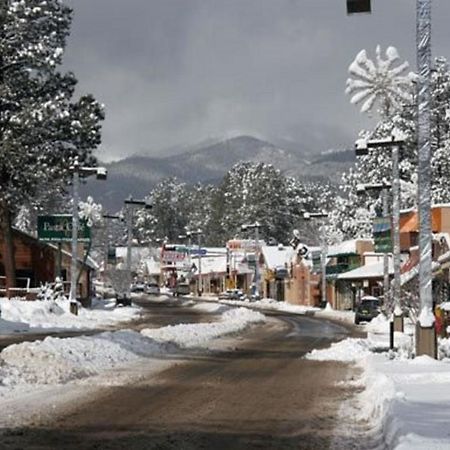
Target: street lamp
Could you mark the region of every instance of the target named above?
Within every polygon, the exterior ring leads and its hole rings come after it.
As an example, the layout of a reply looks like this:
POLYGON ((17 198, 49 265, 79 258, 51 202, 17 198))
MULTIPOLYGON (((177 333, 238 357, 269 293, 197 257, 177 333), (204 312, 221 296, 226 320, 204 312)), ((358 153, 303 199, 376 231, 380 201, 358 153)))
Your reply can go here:
POLYGON ((322 305, 326 305, 331 307, 331 304, 327 302, 326 283, 326 262, 328 250, 327 247, 326 231, 325 222, 326 218, 328 218, 328 213, 324 212, 303 212, 303 220, 322 219, 322 232, 321 255, 322 285, 322 305))
POLYGON ((152 208, 151 204, 144 200, 134 200, 131 195, 129 198, 124 201, 125 206, 126 210, 127 224, 127 258, 126 271, 127 269, 129 279, 127 285, 127 289, 126 294, 128 300, 131 295, 131 279, 132 239, 132 235, 133 213, 135 209, 143 208, 148 210, 152 208))
POLYGON ((255 290, 254 294, 256 299, 260 298, 259 297, 259 286, 260 282, 259 263, 259 232, 262 225, 257 221, 251 224, 244 224, 240 227, 242 231, 254 230, 255 234, 255 290))
POLYGON ((188 237, 189 243, 189 256, 191 252, 191 241, 192 237, 197 236, 198 256, 198 285, 197 289, 199 298, 202 294, 203 287, 202 278, 202 259, 201 238, 202 234, 203 236, 203 232, 200 228, 196 230, 190 230, 186 231, 186 237, 188 237))
POLYGON ((73 190, 72 197, 73 201, 72 218, 71 265, 71 274, 69 299, 71 304, 70 306, 71 310, 76 315, 78 311, 76 300, 77 268, 78 250, 78 239, 79 217, 79 213, 78 209, 79 205, 79 185, 80 177, 85 178, 94 174, 98 180, 107 180, 107 170, 103 167, 88 167, 80 166, 78 159, 78 157, 76 157, 73 164, 70 166, 69 170, 72 176, 72 186, 73 190))
POLYGON ((392 212, 394 233, 393 234, 394 280, 393 286, 394 320, 394 331, 398 331, 403 332, 404 328, 402 310, 400 304, 401 289, 400 268, 401 264, 400 253, 400 189, 399 162, 399 155, 400 149, 403 145, 405 140, 401 133, 395 132, 390 138, 367 140, 361 139, 355 142, 355 154, 359 156, 368 154, 369 149, 391 149, 392 169, 392 183, 393 201, 392 212))
MULTIPOLYGON (((106 238, 105 247, 104 266, 105 274, 107 269, 108 264, 109 252, 109 246, 107 229, 106 220, 105 223, 105 230, 106 238)), ((102 217, 107 220, 119 220, 123 222, 124 220, 123 216, 121 215, 103 214, 102 217)))
POLYGON ((370 13, 371 11, 371 0, 347 0, 347 14, 364 13, 370 13))
MULTIPOLYGON (((389 216, 388 197, 388 190, 392 187, 391 183, 384 182, 382 183, 360 184, 357 185, 357 193, 361 194, 368 191, 372 191, 379 192, 381 191, 382 195, 383 206, 382 211, 382 215, 385 219, 389 216)), ((383 273, 384 271, 383 283, 384 301, 386 305, 387 303, 390 282, 389 279, 389 255, 387 251, 383 251, 383 273)))

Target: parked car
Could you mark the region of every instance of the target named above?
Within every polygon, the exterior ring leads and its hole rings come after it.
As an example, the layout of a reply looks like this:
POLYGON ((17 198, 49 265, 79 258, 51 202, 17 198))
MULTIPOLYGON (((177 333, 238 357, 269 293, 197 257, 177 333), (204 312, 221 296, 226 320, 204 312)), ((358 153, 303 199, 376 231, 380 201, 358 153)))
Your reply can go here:
POLYGON ((145 292, 150 295, 160 295, 160 288, 157 283, 148 283, 146 286, 145 292))
POLYGON ((190 293, 190 285, 187 283, 177 283, 176 288, 175 286, 174 296, 178 296, 189 295, 190 293))
POLYGON ((381 311, 381 303, 379 299, 375 297, 369 296, 362 297, 360 302, 356 309, 354 322, 357 324, 364 321, 367 322, 371 320, 379 315, 381 311))
POLYGON ((224 300, 244 300, 245 296, 245 295, 241 290, 237 289, 227 289, 227 290, 219 294, 218 298, 224 300))
POLYGON ((136 293, 143 293, 145 290, 145 284, 142 282, 136 282, 132 284, 131 288, 131 292, 136 293))

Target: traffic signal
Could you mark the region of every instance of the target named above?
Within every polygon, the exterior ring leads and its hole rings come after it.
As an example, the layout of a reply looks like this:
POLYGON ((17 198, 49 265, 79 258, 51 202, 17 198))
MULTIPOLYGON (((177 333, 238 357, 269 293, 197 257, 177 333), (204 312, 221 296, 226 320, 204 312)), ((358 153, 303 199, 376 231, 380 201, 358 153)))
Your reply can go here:
POLYGON ((362 13, 370 13, 371 11, 371 0, 347 0, 347 14, 362 13))

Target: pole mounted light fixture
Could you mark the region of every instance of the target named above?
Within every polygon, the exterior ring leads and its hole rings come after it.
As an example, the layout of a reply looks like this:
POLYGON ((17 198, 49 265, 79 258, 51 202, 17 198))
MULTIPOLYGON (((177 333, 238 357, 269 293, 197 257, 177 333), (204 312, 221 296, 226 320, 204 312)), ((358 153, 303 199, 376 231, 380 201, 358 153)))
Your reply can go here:
POLYGON ((126 271, 127 269, 129 279, 127 285, 127 290, 126 295, 127 299, 130 299, 131 291, 131 256, 132 239, 132 235, 133 213, 134 209, 141 208, 148 210, 152 208, 152 204, 145 200, 134 200, 131 195, 123 202, 127 208, 126 214, 127 218, 127 260, 126 271))
POLYGON ((106 180, 107 176, 107 169, 103 167, 85 167, 80 165, 77 156, 71 166, 70 165, 69 171, 72 177, 73 200, 72 211, 72 220, 71 265, 70 288, 69 298, 71 303, 71 309, 76 315, 78 311, 76 301, 76 281, 78 277, 77 275, 78 243, 79 213, 78 209, 79 197, 79 188, 80 178, 85 178, 92 175, 96 175, 96 178, 100 180, 106 180))
POLYGON ((371 13, 371 0, 347 0, 347 14, 366 13, 371 13))

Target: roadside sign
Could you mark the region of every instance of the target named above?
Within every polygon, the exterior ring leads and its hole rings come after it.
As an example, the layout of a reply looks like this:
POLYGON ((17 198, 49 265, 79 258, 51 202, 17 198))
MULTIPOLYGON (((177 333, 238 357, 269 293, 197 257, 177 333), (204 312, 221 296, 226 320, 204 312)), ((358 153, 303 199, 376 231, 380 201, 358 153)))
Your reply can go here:
POLYGON ((193 255, 199 255, 203 256, 207 254, 207 249, 203 248, 190 248, 189 251, 190 254, 193 255))
POLYGON ((393 248, 391 234, 391 221, 390 217, 378 217, 374 219, 373 226, 374 248, 375 252, 380 253, 391 253, 393 248))
MULTIPOLYGON (((71 242, 72 238, 72 215, 68 214, 56 214, 52 215, 38 216, 37 228, 39 240, 47 242, 71 242)), ((87 224, 86 220, 80 218, 79 222, 78 237, 78 242, 90 242, 91 238, 91 231, 87 224)))

